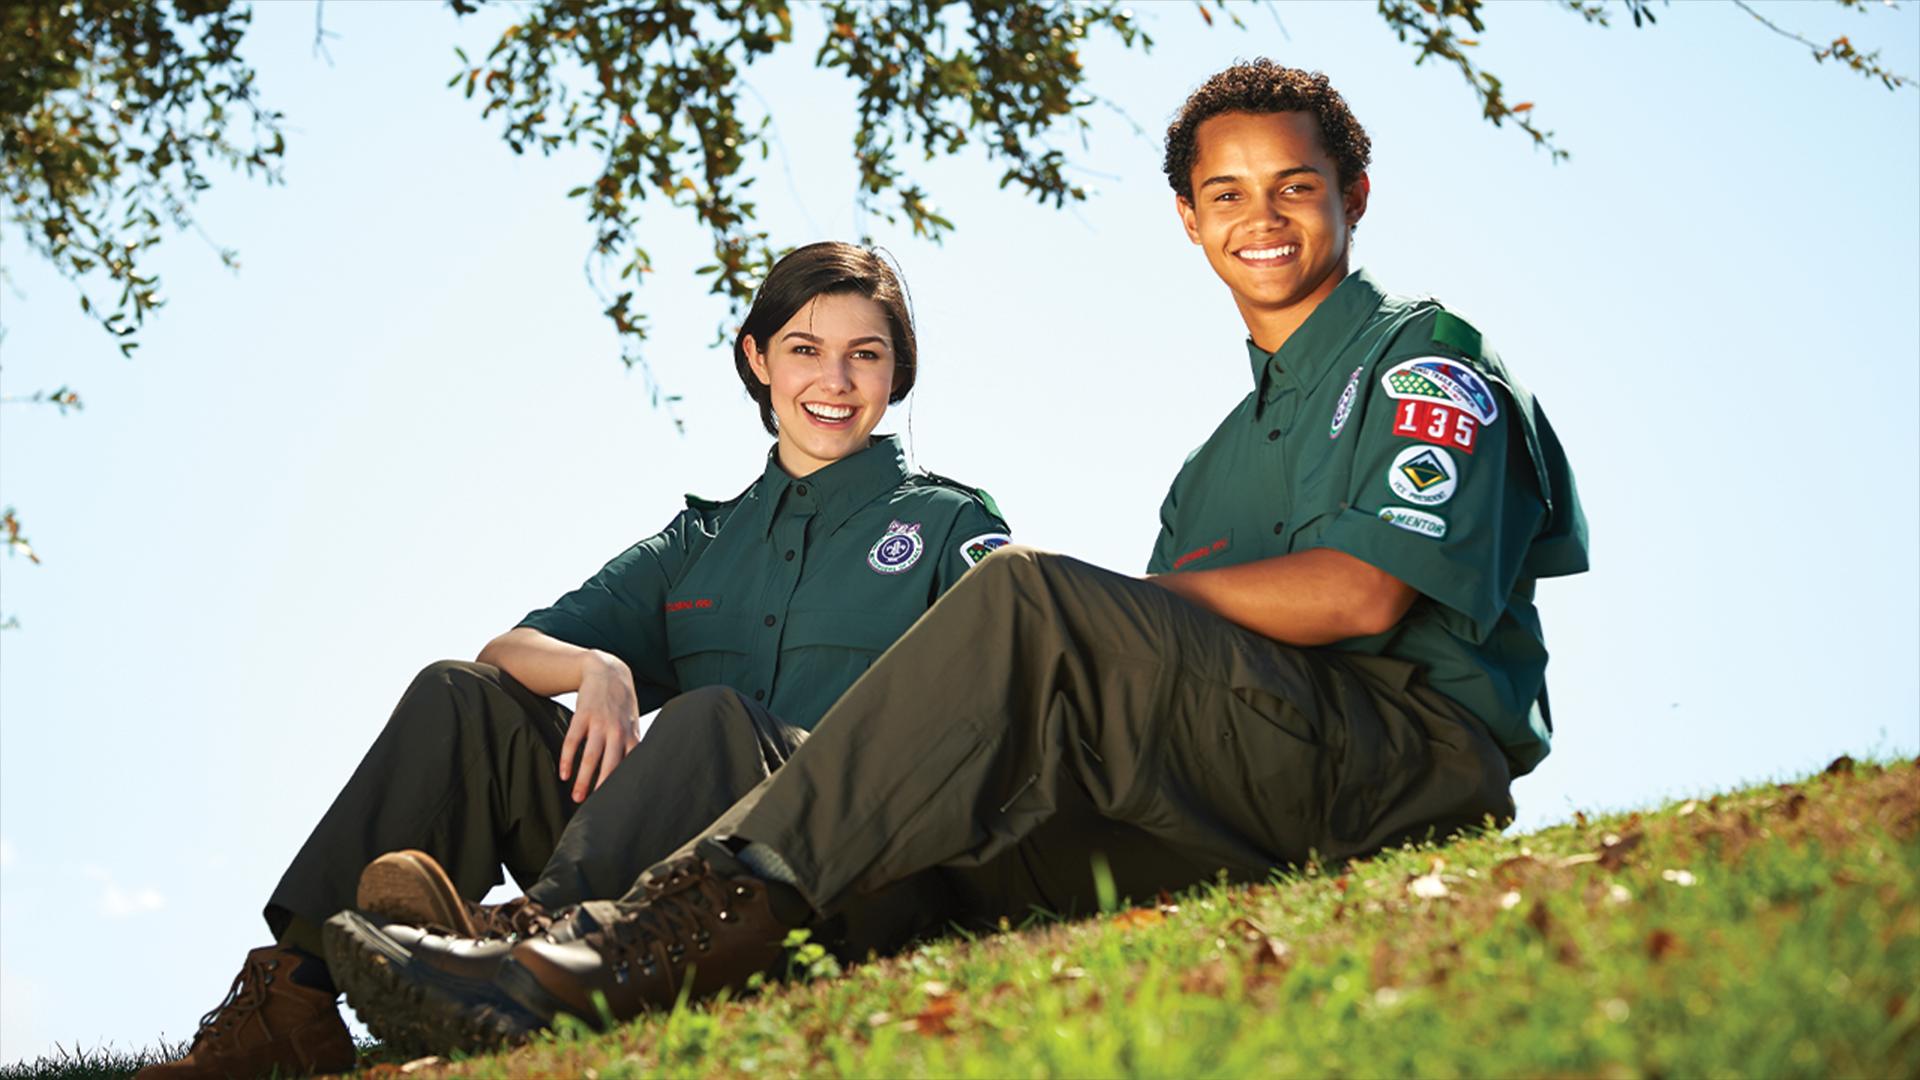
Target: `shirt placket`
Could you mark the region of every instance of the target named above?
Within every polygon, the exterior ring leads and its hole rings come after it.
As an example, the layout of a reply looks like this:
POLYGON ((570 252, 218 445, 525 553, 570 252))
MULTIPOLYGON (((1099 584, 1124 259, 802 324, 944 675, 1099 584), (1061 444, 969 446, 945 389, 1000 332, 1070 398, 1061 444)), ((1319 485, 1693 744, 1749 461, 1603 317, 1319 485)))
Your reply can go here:
POLYGON ((768 578, 762 597, 761 625, 749 657, 749 683, 753 688, 754 700, 764 703, 771 694, 775 683, 782 641, 805 560, 806 527, 817 510, 818 499, 810 484, 799 482, 790 487, 769 536, 774 569, 768 578))
POLYGON ((1301 391, 1292 376, 1276 367, 1270 374, 1271 382, 1256 425, 1256 459, 1260 464, 1258 480, 1261 497, 1257 504, 1267 510, 1267 519, 1259 524, 1271 534, 1260 536, 1257 542, 1260 547, 1284 546, 1288 530, 1295 524, 1293 479, 1290 464, 1292 456, 1289 446, 1300 416, 1301 391))

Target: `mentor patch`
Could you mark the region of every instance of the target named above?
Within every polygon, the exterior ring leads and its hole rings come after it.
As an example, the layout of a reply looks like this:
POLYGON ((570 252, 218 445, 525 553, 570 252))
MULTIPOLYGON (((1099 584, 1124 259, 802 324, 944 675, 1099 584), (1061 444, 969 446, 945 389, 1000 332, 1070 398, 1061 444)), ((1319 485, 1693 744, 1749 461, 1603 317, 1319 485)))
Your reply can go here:
POLYGON ((1382 507, 1379 515, 1381 519, 1401 528, 1435 539, 1445 538, 1447 523, 1443 517, 1425 511, 1395 506, 1382 507))
POLYGON ((896 520, 891 522, 886 532, 870 549, 868 560, 871 569, 883 574, 896 574, 908 570, 919 560, 924 550, 924 542, 919 534, 920 523, 901 523, 896 520))

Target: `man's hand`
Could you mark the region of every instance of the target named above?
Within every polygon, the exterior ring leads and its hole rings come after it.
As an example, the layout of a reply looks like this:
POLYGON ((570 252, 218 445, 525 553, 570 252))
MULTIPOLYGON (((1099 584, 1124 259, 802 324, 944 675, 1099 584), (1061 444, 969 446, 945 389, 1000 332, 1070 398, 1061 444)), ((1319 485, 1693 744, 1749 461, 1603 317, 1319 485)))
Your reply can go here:
POLYGON ((577 691, 576 707, 559 755, 558 774, 561 781, 573 780, 572 798, 579 804, 605 780, 639 741, 637 695, 630 669, 621 659, 607 652, 582 648, 550 637, 530 628, 518 627, 492 640, 480 653, 478 661, 495 665, 535 692, 548 696, 577 691))
POLYGON ((1346 553, 1326 548, 1318 548, 1229 567, 1151 576, 1147 579, 1246 629, 1285 644, 1310 647, 1383 632, 1398 623, 1420 594, 1401 580, 1346 553))

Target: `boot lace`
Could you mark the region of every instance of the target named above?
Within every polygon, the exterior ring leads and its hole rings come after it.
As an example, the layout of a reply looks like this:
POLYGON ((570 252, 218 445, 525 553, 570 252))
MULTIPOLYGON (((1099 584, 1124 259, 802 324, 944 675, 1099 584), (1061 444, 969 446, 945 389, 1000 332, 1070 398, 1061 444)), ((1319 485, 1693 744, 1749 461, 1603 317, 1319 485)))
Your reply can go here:
POLYGON ((501 905, 479 906, 473 909, 472 916, 482 939, 497 937, 510 940, 516 937, 532 937, 547 931, 554 921, 552 915, 540 904, 522 895, 501 905))
POLYGON ((267 986, 275 979, 274 972, 282 963, 278 958, 251 957, 236 977, 225 999, 201 1018, 193 1044, 220 1039, 230 1034, 240 1021, 263 1006, 268 996, 267 986))
POLYGON ((715 923, 730 923, 738 918, 732 904, 751 895, 750 887, 719 879, 701 858, 688 856, 669 863, 665 873, 654 876, 647 884, 645 904, 625 913, 621 919, 581 938, 610 964, 623 981, 630 965, 638 964, 648 977, 656 974, 661 952, 675 969, 686 959, 689 946, 702 953, 709 947, 715 923))

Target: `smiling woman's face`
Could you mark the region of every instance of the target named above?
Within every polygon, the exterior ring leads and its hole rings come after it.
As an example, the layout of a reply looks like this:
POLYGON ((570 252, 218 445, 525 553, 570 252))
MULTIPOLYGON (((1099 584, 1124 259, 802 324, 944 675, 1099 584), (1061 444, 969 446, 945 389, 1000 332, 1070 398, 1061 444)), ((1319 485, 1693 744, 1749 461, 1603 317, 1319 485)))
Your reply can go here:
POLYGON ((885 413, 894 382, 895 364, 890 323, 881 305, 856 293, 816 296, 770 337, 764 353, 749 334, 741 343, 757 380, 770 388, 772 408, 778 420, 778 457, 784 470, 797 478, 866 448, 870 434, 885 413))

